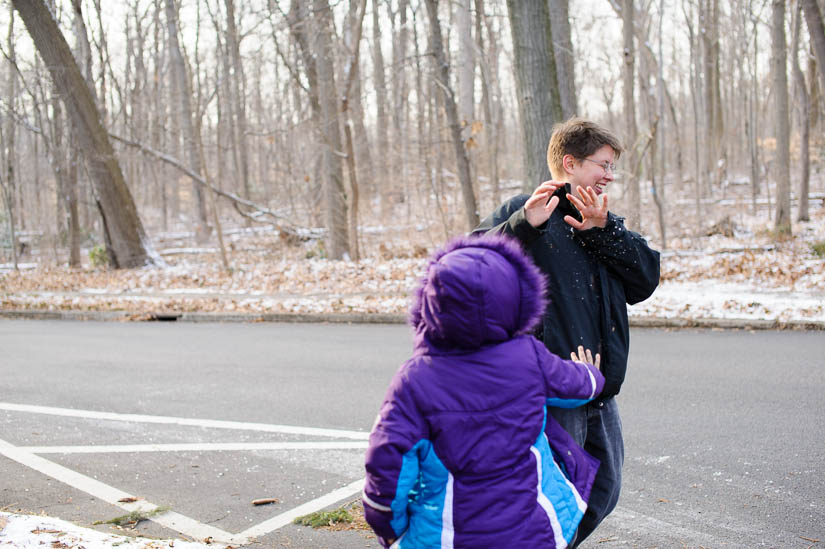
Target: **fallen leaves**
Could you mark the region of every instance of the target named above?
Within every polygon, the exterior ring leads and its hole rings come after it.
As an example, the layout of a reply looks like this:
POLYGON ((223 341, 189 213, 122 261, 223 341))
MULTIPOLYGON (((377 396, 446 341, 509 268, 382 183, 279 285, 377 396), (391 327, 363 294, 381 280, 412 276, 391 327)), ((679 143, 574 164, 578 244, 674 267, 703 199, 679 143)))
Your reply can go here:
MULTIPOLYGON (((171 319, 185 313, 295 314, 340 313, 406 315, 410 294, 424 270, 434 243, 429 249, 405 236, 390 240, 386 234, 365 235, 365 257, 357 262, 307 258, 305 250, 285 248, 275 234, 258 233, 254 234, 233 234, 235 250, 230 253, 231 272, 225 271, 216 253, 180 254, 166 257, 167 266, 124 270, 56 267, 44 265, 21 271, 0 271, 0 310, 127 312, 129 320, 171 319)), ((663 285, 716 282, 742 285, 756 292, 825 292, 825 261, 814 253, 811 242, 825 240, 825 210, 812 212, 812 220, 790 240, 777 243, 768 233, 752 226, 747 236, 729 237, 674 238, 660 260, 663 285)), ((715 310, 705 311, 692 301, 685 299, 666 310, 664 316, 685 314, 690 317, 713 316, 715 310)), ((740 309, 754 315, 767 315, 753 299, 753 303, 727 303, 723 309, 733 313, 740 309)), ((807 305, 806 319, 821 314, 816 305, 807 305)), ((781 320, 779 311, 770 312, 781 320)))

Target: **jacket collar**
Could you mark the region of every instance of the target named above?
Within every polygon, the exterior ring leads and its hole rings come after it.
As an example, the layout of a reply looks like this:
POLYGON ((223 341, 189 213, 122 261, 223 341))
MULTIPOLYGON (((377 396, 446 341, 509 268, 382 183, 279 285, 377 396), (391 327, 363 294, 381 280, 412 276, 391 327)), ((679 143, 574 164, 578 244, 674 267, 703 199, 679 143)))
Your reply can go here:
POLYGON ((556 190, 553 196, 559 196, 559 203, 556 210, 565 215, 570 215, 580 221, 581 220, 581 216, 579 212, 567 197, 567 193, 571 193, 571 183, 564 183, 566 184, 556 190))

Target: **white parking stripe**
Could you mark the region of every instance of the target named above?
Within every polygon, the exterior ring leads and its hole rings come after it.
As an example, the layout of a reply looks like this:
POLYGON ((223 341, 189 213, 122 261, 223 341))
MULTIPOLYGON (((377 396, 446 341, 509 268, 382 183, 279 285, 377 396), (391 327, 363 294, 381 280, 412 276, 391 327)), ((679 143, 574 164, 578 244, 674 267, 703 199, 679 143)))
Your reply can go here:
MULTIPOLYGON (((130 494, 26 451, 0 439, 0 454, 51 477, 61 482, 128 511, 154 511, 159 507, 147 501, 139 501, 132 503, 123 503, 118 500, 134 497, 130 494)), ((210 537, 214 540, 223 543, 245 543, 246 540, 217 528, 199 522, 174 512, 168 512, 152 517, 152 521, 199 540, 203 540, 210 537)))
POLYGON ((314 441, 312 442, 272 442, 250 443, 183 443, 161 444, 123 445, 56 446, 39 446, 17 447, 21 450, 36 454, 85 454, 108 453, 127 453, 203 451, 242 451, 265 450, 319 450, 342 449, 366 449, 368 445, 367 441, 360 442, 314 441))
POLYGON ((365 483, 365 479, 361 479, 350 484, 292 509, 265 521, 242 532, 237 536, 243 536, 249 538, 260 537, 291 523, 295 518, 318 511, 328 506, 362 491, 365 483))
POLYGON ((134 414, 124 414, 41 406, 17 404, 4 402, 0 402, 0 410, 46 414, 67 417, 160 424, 170 424, 213 428, 242 430, 340 438, 347 438, 357 440, 368 440, 369 432, 295 426, 202 419, 134 414))
MULTIPOLYGON (((133 503, 123 503, 119 501, 132 495, 43 458, 36 454, 69 454, 159 452, 174 451, 324 450, 335 449, 366 449, 369 433, 365 432, 279 425, 130 414, 122 414, 0 402, 0 410, 115 421, 179 425, 315 436, 356 439, 354 442, 338 441, 307 441, 240 443, 185 443, 129 445, 43 446, 18 447, 0 439, 0 454, 109 503, 131 512, 136 510, 149 511, 157 509, 156 505, 143 500, 133 503)), ((217 543, 242 545, 250 542, 253 538, 263 536, 291 523, 296 518, 322 509, 362 491, 365 480, 361 479, 269 519, 238 534, 233 534, 171 511, 151 517, 152 521, 196 539, 210 538, 217 543)))

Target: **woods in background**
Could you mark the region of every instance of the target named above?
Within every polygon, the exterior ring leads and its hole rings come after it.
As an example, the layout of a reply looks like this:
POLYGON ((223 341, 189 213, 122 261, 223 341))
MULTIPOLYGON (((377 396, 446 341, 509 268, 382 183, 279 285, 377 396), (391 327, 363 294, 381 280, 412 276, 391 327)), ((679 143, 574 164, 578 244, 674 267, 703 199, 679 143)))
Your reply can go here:
POLYGON ((83 249, 105 248, 111 266, 130 267, 158 261, 150 242, 158 234, 185 230, 200 242, 217 241, 227 262, 222 236, 225 226, 273 226, 286 238, 322 234, 325 258, 358 260, 363 230, 377 227, 422 228, 433 243, 467 230, 501 200, 550 178, 544 155, 553 124, 578 113, 614 129, 627 144, 610 202, 628 215, 628 226, 648 233, 664 249, 671 238, 701 234, 713 220, 712 204, 747 184, 750 210, 769 218, 778 236, 791 234, 793 221, 809 218, 810 198, 824 193, 825 37, 822 0, 365 0, 331 1, 137 0, 1 0, 3 93, 0 97, 0 260, 15 263, 33 239, 51 249, 53 262, 80 266, 83 249))

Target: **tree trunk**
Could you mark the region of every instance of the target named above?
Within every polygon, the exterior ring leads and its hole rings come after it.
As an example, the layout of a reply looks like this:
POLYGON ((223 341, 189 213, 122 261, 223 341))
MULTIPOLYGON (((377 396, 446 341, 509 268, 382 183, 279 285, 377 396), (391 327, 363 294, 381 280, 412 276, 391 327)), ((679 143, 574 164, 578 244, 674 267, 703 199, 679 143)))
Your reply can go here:
POLYGON ((578 113, 575 79, 574 55, 571 33, 569 11, 569 0, 548 0, 549 14, 551 25, 551 32, 553 40, 553 50, 555 61, 562 117, 566 120, 578 113))
POLYGON ((475 181, 473 166, 475 122, 475 65, 476 61, 475 46, 472 35, 472 28, 471 0, 461 0, 455 3, 459 50, 456 70, 457 76, 459 118, 462 128, 462 138, 471 168, 471 180, 475 181))
POLYGON ((759 88, 757 78, 757 56, 758 30, 759 26, 756 18, 753 18, 751 22, 753 30, 752 34, 754 44, 752 61, 751 59, 750 64, 751 78, 748 109, 749 122, 748 127, 750 132, 748 136, 749 142, 752 197, 752 210, 755 215, 757 208, 757 198, 760 191, 760 163, 758 141, 759 137, 758 114, 758 90, 759 88))
MULTIPOLYGON (((16 187, 15 159, 16 125, 13 116, 6 115, 4 122, 4 127, 0 125, 0 157, 4 162, 0 168, 5 174, 0 173, 0 186, 3 192, 3 200, 6 206, 7 219, 13 268, 18 271, 18 247, 16 233, 15 213, 16 197, 17 192, 16 187)), ((17 100, 17 76, 15 68, 16 58, 14 32, 14 11, 10 15, 8 28, 7 43, 9 62, 7 66, 7 86, 5 99, 13 111, 17 100)))
MULTIPOLYGON (((634 0, 624 0, 622 7, 623 31, 623 41, 624 45, 623 54, 623 102, 627 155, 626 164, 632 167, 636 165, 638 159, 637 142, 637 132, 634 94, 635 72, 634 21, 634 0)), ((641 218, 641 198, 640 185, 637 177, 633 177, 634 171, 630 171, 627 191, 629 205, 628 218, 628 226, 634 230, 639 230, 641 218)))
POLYGON ((334 62, 335 55, 332 42, 331 9, 327 0, 313 0, 313 15, 315 22, 312 49, 315 58, 318 81, 318 95, 320 110, 320 133, 323 139, 324 175, 324 218, 327 231, 327 254, 330 259, 343 259, 349 256, 348 216, 347 199, 345 191, 343 170, 340 154, 342 150, 334 62))
POLYGON ((372 0, 372 41, 373 83, 375 95, 376 121, 376 135, 377 157, 375 175, 376 186, 379 194, 380 206, 382 217, 391 211, 390 187, 388 175, 388 132, 389 128, 386 83, 383 52, 381 42, 381 25, 379 17, 379 0, 372 0))
POLYGON ((525 192, 531 192, 540 183, 551 178, 547 162, 546 153, 553 126, 562 117, 547 0, 507 0, 507 8, 513 42, 515 79, 523 141, 524 181, 522 187, 525 192))
MULTIPOLYGON (((68 146, 68 155, 66 162, 68 169, 64 179, 65 183, 63 197, 65 201, 67 212, 69 239, 69 267, 80 267, 81 263, 80 245, 81 235, 78 192, 78 165, 81 161, 81 152, 77 147, 77 141, 74 130, 71 130, 68 146)), ((80 0, 73 0, 73 24, 76 42, 74 55, 82 74, 90 91, 94 91, 94 84, 92 74, 92 54, 82 13, 82 6, 80 0)))
MULTIPOLYGON (((202 174, 203 170, 199 153, 198 138, 195 134, 193 117, 194 113, 191 104, 192 92, 189 85, 186 66, 178 39, 178 10, 175 0, 166 0, 166 10, 170 60, 172 76, 172 87, 177 118, 181 125, 184 153, 194 173, 202 174)), ((195 198, 196 230, 196 239, 200 242, 204 242, 209 236, 212 230, 208 220, 208 210, 203 189, 194 183, 192 183, 195 198)))
POLYGON ((719 13, 719 0, 701 0, 702 7, 701 16, 701 33, 704 58, 704 101, 705 125, 708 133, 704 141, 705 145, 704 153, 707 160, 707 182, 713 189, 720 184, 725 170, 726 155, 725 151, 723 115, 721 101, 720 74, 719 13))
MULTIPOLYGON (((481 71, 481 88, 482 94, 481 103, 484 119, 485 148, 487 161, 488 176, 490 183, 490 193, 485 197, 495 205, 500 204, 500 182, 498 165, 499 143, 499 122, 496 116, 497 111, 494 107, 493 88, 498 79, 498 58, 499 54, 497 42, 490 29, 489 22, 484 12, 483 0, 475 0, 476 20, 476 41, 479 54, 479 64, 481 71), (483 34, 484 28, 488 29, 488 36, 489 48, 485 48, 483 34)), ((479 196, 480 202, 484 197, 479 196)))
POLYGON ((251 199, 251 188, 249 178, 249 156, 247 134, 248 123, 246 114, 245 95, 246 83, 242 60, 240 53, 240 41, 235 20, 235 11, 234 0, 225 0, 227 25, 227 46, 231 59, 232 73, 230 81, 231 105, 234 118, 234 130, 233 138, 237 147, 239 164, 236 171, 241 180, 241 187, 244 198, 251 199))
POLYGON ((775 230, 781 234, 791 234, 790 185, 789 108, 787 73, 787 51, 785 37, 785 2, 781 0, 772 0, 772 33, 771 37, 772 51, 772 67, 775 108, 776 157, 775 168, 775 176, 777 184, 777 205, 775 223, 775 230))
POLYGON ((351 3, 345 42, 349 55, 345 69, 341 103, 341 118, 344 124, 344 132, 346 147, 349 186, 348 221, 349 247, 351 258, 355 261, 360 260, 360 253, 358 239, 359 187, 356 165, 356 151, 353 139, 353 121, 351 117, 350 102, 354 87, 354 83, 359 77, 360 46, 366 5, 366 0, 358 0, 357 4, 351 3))
POLYGON ((464 202, 467 225, 467 230, 471 230, 477 226, 479 222, 476 200, 472 185, 469 160, 467 154, 466 145, 461 136, 461 126, 454 94, 450 85, 449 66, 444 53, 440 23, 438 17, 438 9, 437 0, 426 0, 426 6, 430 23, 431 39, 431 49, 434 54, 436 77, 444 98, 446 115, 448 119, 461 189, 464 202))
POLYGON ((825 90, 825 26, 820 8, 816 0, 800 0, 801 5, 804 12, 814 55, 817 61, 820 86, 820 90, 825 90))
POLYGON ((794 22, 791 55, 791 67, 794 80, 794 85, 798 99, 799 107, 800 142, 800 167, 801 171, 799 189, 799 203, 797 215, 797 221, 809 221, 809 200, 810 176, 810 111, 809 100, 805 78, 802 72, 798 55, 799 51, 801 18, 800 7, 798 3, 794 22))
POLYGON ((807 56, 808 60, 807 67, 809 104, 811 105, 810 118, 810 127, 816 129, 822 117, 819 112, 825 112, 822 108, 818 81, 820 72, 817 68, 817 64, 813 54, 813 44, 811 44, 811 54, 807 56))
POLYGON ((94 99, 80 72, 66 41, 44 3, 40 1, 13 0, 14 6, 20 14, 38 51, 49 69, 54 82, 63 99, 87 162, 88 171, 93 183, 111 241, 109 259, 113 267, 138 267, 153 262, 143 226, 105 129, 101 123, 94 99))
POLYGON ((658 215, 662 240, 662 249, 667 249, 666 217, 667 199, 666 193, 667 141, 667 116, 665 110, 665 103, 666 87, 663 69, 664 64, 663 41, 664 0, 660 0, 657 38, 658 48, 657 73, 656 77, 657 85, 657 116, 658 124, 656 134, 656 145, 655 165, 660 176, 660 185, 654 188, 656 192, 655 199, 658 211, 658 215))
MULTIPOLYGON (((390 174, 395 181, 400 183, 393 194, 397 201, 405 203, 407 221, 411 221, 411 197, 409 176, 407 168, 407 156, 406 151, 409 144, 408 134, 409 106, 408 102, 409 88, 407 73, 407 54, 409 38, 409 27, 408 20, 409 0, 398 0, 398 28, 394 35, 392 55, 393 60, 392 83, 392 105, 393 139, 390 145, 390 174)), ((395 28, 395 17, 393 17, 393 25, 395 28)))

